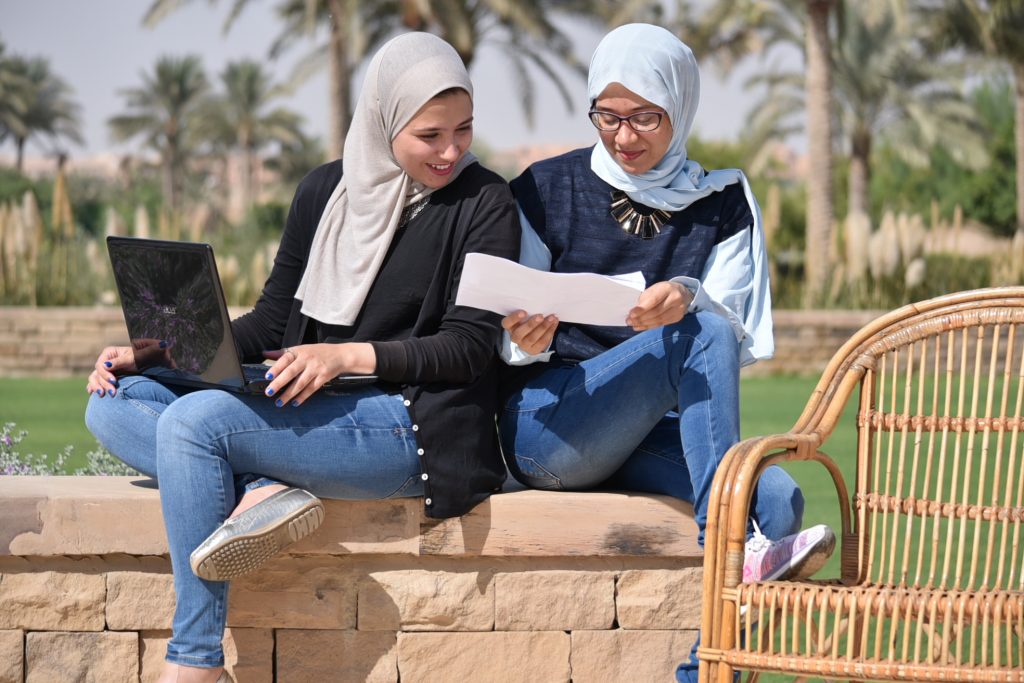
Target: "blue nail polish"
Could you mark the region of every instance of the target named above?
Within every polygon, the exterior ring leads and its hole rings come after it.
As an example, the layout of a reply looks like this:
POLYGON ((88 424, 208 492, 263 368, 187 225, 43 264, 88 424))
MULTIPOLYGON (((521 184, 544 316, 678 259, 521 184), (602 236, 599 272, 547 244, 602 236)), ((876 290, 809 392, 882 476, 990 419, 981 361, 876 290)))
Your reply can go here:
POLYGON ((112 363, 109 361, 105 361, 104 363, 105 367, 110 368, 112 367, 112 363))
POLYGON ((102 397, 105 395, 105 391, 102 389, 101 388, 98 392, 100 397, 102 397))
POLYGON ((265 376, 265 379, 269 380, 273 380, 274 377, 272 373, 271 372, 267 372, 265 376))
POLYGON ((168 346, 168 342, 164 340, 159 341, 159 348, 163 349, 167 347, 168 346))
POLYGON ((272 396, 274 393, 274 389, 269 387, 268 387, 265 393, 266 393, 267 396, 272 396))
POLYGON ((278 407, 282 407, 283 406, 283 402, 281 399, 277 399, 274 404, 278 407))
POLYGON ((291 406, 293 407, 297 407, 299 406, 299 402, 298 400, 294 400, 291 402, 291 406))

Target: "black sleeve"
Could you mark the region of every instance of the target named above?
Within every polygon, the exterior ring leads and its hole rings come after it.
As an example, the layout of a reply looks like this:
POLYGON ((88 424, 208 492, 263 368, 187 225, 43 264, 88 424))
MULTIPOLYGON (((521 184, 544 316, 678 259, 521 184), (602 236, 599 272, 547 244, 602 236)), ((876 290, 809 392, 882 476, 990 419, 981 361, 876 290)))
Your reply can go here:
POLYGON ((377 375, 387 381, 411 384, 440 382, 462 384, 471 383, 480 376, 494 359, 501 330, 500 315, 478 309, 454 305, 466 254, 476 252, 518 261, 520 227, 514 201, 504 181, 490 185, 477 210, 470 219, 471 224, 462 243, 447 287, 448 299, 444 304, 444 314, 436 333, 400 341, 373 342, 377 358, 377 375))
POLYGON ((333 162, 313 170, 301 181, 293 198, 272 270, 253 309, 232 322, 232 329, 242 357, 247 361, 262 361, 261 351, 280 348, 294 301, 294 297, 304 270, 305 263, 320 216, 330 195, 341 176, 340 162, 333 162))

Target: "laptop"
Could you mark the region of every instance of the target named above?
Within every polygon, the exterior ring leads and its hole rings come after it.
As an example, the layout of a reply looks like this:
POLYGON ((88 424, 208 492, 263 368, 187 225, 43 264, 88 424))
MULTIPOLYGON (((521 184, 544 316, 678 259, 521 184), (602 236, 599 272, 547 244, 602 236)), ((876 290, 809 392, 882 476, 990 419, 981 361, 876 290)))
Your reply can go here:
MULTIPOLYGON (((270 382, 265 377, 268 365, 242 363, 236 346, 212 248, 209 244, 111 236, 106 241, 127 328, 142 374, 162 382, 201 388, 215 388, 244 393, 262 393, 270 382)), ((327 382, 324 387, 337 388, 373 383, 378 379, 375 375, 342 375, 327 382)))

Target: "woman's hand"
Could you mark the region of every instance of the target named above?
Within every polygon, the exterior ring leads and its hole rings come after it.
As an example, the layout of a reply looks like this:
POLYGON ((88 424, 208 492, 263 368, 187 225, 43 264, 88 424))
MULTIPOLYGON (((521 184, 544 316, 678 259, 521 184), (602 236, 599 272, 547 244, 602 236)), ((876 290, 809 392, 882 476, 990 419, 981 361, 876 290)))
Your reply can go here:
POLYGON ((113 397, 118 386, 117 377, 122 375, 136 373, 142 368, 156 366, 175 367, 170 355, 170 348, 166 342, 158 339, 139 339, 133 341, 131 346, 110 346, 102 350, 88 379, 87 386, 88 393, 98 392, 101 397, 108 393, 113 397))
POLYGON ((657 283, 649 287, 641 294, 635 307, 631 309, 625 322, 635 331, 643 331, 675 323, 682 319, 686 313, 693 299, 692 293, 685 287, 678 283, 666 281, 657 283))
POLYGON ((535 355, 545 352, 549 348, 558 325, 558 318, 553 315, 528 315, 524 310, 519 310, 503 318, 502 323, 503 328, 509 332, 512 341, 527 354, 535 355))
POLYGON ((108 393, 114 396, 117 386, 117 375, 137 371, 131 346, 108 346, 101 351, 94 366, 94 370, 89 375, 86 388, 89 395, 96 391, 101 397, 108 393))
POLYGON ((368 343, 320 343, 289 347, 280 351, 264 352, 265 356, 276 361, 266 375, 272 381, 265 391, 266 395, 273 398, 278 408, 286 405, 299 406, 330 380, 341 374, 373 374, 376 369, 376 357, 372 346, 368 343))

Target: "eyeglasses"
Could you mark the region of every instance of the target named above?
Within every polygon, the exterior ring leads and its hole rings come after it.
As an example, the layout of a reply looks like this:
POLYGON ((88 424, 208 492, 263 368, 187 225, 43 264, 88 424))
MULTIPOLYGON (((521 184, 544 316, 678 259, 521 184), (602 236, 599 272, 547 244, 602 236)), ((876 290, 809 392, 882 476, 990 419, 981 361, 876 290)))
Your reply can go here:
POLYGON ((660 112, 639 112, 623 117, 610 112, 594 109, 589 112, 589 117, 594 126, 603 132, 613 132, 618 131, 622 123, 626 122, 634 132, 650 132, 655 130, 660 126, 664 114, 660 112))

